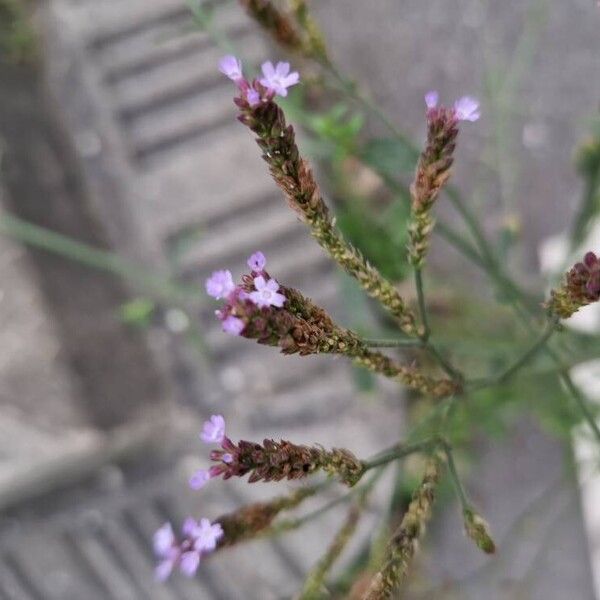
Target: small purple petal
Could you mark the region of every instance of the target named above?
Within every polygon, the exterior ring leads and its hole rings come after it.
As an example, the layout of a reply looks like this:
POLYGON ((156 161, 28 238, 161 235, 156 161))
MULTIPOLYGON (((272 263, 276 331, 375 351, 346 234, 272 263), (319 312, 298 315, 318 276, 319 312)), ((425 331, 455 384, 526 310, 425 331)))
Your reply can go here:
POLYGON ((225 436, 225 421, 222 415, 212 415, 203 425, 203 430, 200 436, 203 442, 210 444, 215 443, 220 444, 223 440, 225 436))
POLYGON ((227 270, 214 271, 211 276, 207 280, 205 285, 207 294, 216 299, 225 298, 234 291, 235 287, 231 272, 227 270))
POLYGON ((226 55, 220 59, 219 64, 219 71, 228 77, 228 78, 237 83, 239 81, 243 79, 242 69, 242 65, 241 61, 234 56, 230 55, 226 55))
POLYGON ((276 307, 279 308, 283 307, 283 306, 287 299, 285 295, 278 293, 276 293, 272 295, 271 300, 271 305, 276 307))
POLYGON ((253 279, 253 282, 255 287, 257 291, 262 291, 266 286, 266 282, 265 278, 261 275, 253 279))
POLYGON ((201 469, 192 475, 189 481, 190 487, 195 490, 199 490, 205 486, 206 484, 212 477, 210 470, 201 469))
POLYGON ((222 327, 223 331, 231 335, 240 335, 245 327, 245 322, 241 319, 234 316, 230 315, 222 321, 222 327))
POLYGON ((260 102, 260 95, 258 91, 252 88, 248 88, 246 92, 246 99, 248 103, 251 107, 253 107, 257 106, 260 102))
POLYGON ((172 572, 175 564, 175 560, 171 559, 166 559, 160 562, 155 569, 155 577, 157 581, 162 582, 166 581, 168 579, 172 572))
POLYGON ((191 517, 187 517, 184 522, 182 526, 182 532, 184 536, 193 538, 197 536, 196 535, 198 528, 198 524, 195 519, 191 517))
POLYGON ((456 118, 459 120, 475 122, 480 118, 479 101, 475 98, 468 96, 464 96, 455 102, 454 109, 456 113, 456 118))
POLYGON ((171 523, 166 523, 156 531, 153 538, 153 545, 155 553, 159 556, 164 557, 171 551, 175 543, 175 538, 171 523))
POLYGON ((229 453, 225 453, 221 456, 221 460, 225 463, 230 465, 233 461, 233 455, 229 453))
POLYGON ((262 64, 261 68, 264 76, 266 78, 272 78, 276 73, 275 67, 273 65, 271 61, 266 61, 266 62, 262 64))
POLYGON ((433 90, 425 94, 425 102, 428 109, 432 109, 436 107, 437 107, 439 100, 439 94, 437 91, 433 90))
POLYGON ((266 282, 265 289, 268 290, 274 293, 278 291, 279 287, 279 285, 276 280, 272 279, 270 279, 266 282))
POLYGON ((253 271, 258 272, 262 271, 266 265, 266 258, 264 254, 260 251, 256 251, 248 258, 247 263, 248 267, 253 271))
POLYGON ((200 556, 199 552, 195 551, 189 551, 182 554, 180 561, 180 571, 188 577, 192 577, 196 574, 198 567, 200 563, 200 556))

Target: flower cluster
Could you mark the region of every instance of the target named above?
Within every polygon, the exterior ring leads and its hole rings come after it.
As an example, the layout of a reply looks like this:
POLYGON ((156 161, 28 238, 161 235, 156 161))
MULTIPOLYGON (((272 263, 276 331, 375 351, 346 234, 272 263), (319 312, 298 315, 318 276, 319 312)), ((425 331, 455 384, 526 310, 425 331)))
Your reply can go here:
MULTIPOLYGON (((458 384, 448 379, 435 379, 423 374, 415 365, 401 365, 382 353, 372 351, 360 339, 356 333, 336 325, 326 311, 316 305, 297 290, 282 286, 266 272, 266 257, 260 252, 256 252, 246 261, 252 272, 243 276, 241 285, 235 285, 230 271, 215 271, 206 282, 206 291, 215 298, 224 299, 227 303, 215 313, 221 321, 224 331, 250 339, 255 339, 258 343, 281 347, 281 353, 306 355, 319 353, 342 354, 353 360, 355 364, 399 381, 412 388, 434 397, 445 397, 458 391, 458 384)), ((201 487, 208 475, 199 473, 196 484, 201 487)))
POLYGON ((265 439, 262 444, 243 440, 236 444, 225 435, 225 425, 223 417, 219 415, 213 415, 204 425, 200 438, 206 443, 220 444, 221 448, 211 452, 210 457, 213 462, 218 463, 207 469, 202 469, 193 474, 189 482, 191 487, 196 490, 201 489, 210 479, 221 476, 226 480, 232 477, 242 477, 249 473, 248 483, 300 479, 320 470, 338 478, 348 485, 354 485, 364 473, 364 465, 349 450, 333 448, 330 452, 319 446, 307 446, 294 444, 286 440, 277 441, 265 439))
POLYGON ((215 313, 221 321, 223 329, 227 333, 257 340, 258 343, 280 347, 284 354, 346 353, 358 344, 358 339, 352 332, 336 326, 327 313, 295 289, 282 286, 265 271, 266 259, 262 252, 256 252, 246 261, 252 272, 243 276, 241 285, 235 285, 230 271, 215 271, 206 282, 207 293, 216 299, 224 299, 227 303, 215 313))
POLYGON ((160 561, 156 569, 156 578, 161 581, 165 581, 177 566, 184 575, 191 577, 196 573, 202 558, 216 549, 218 541, 223 537, 223 530, 219 522, 211 523, 209 519, 203 518, 198 521, 188 517, 184 523, 182 529, 182 538, 178 540, 170 523, 165 523, 154 535, 154 550, 160 561))
POLYGON ((439 99, 439 93, 434 90, 429 92, 425 96, 425 101, 427 108, 427 114, 428 120, 432 120, 440 113, 447 113, 452 117, 458 121, 467 121, 474 122, 481 118, 479 100, 470 96, 464 96, 456 100, 452 108, 448 109, 442 106, 438 107, 439 99))
MULTIPOLYGON (((398 320, 403 331, 409 335, 416 335, 415 317, 391 282, 385 279, 378 270, 371 265, 358 250, 345 240, 330 214, 308 162, 301 156, 295 140, 295 133, 292 125, 287 125, 284 113, 273 99, 278 86, 271 75, 278 75, 276 66, 273 72, 263 70, 270 92, 260 96, 261 101, 255 101, 254 95, 249 95, 245 84, 240 86, 241 94, 233 100, 240 110, 239 120, 256 134, 256 141, 260 148, 274 180, 283 192, 290 207, 309 227, 314 238, 347 273, 355 278, 370 296, 378 300, 398 320)), ((262 80, 253 84, 252 90, 261 92, 262 80)), ((286 87, 296 82, 294 77, 283 82, 286 87)), ((233 74, 237 79, 237 67, 233 74)))
POLYGON ((431 214, 431 209, 441 190, 450 177, 459 121, 476 121, 480 116, 478 101, 472 97, 466 96, 456 101, 452 108, 438 106, 439 95, 435 90, 425 95, 427 123, 428 129, 426 146, 420 156, 414 180, 411 186, 412 212, 409 227, 409 254, 412 264, 418 267, 422 267, 429 244, 429 238, 434 226, 434 220, 431 214))
POLYGON ((564 284, 558 289, 551 292, 551 299, 547 306, 551 314, 564 319, 568 318, 582 307, 600 299, 600 261, 594 252, 587 252, 582 262, 576 263, 566 275, 564 284))
POLYGON ((279 62, 275 65, 269 61, 262 64, 262 77, 249 82, 243 75, 241 61, 234 56, 228 55, 222 58, 219 63, 219 70, 236 84, 240 90, 242 99, 251 106, 256 107, 262 102, 270 101, 275 95, 286 97, 288 93, 288 88, 299 83, 299 72, 290 72, 290 64, 286 62, 279 62))

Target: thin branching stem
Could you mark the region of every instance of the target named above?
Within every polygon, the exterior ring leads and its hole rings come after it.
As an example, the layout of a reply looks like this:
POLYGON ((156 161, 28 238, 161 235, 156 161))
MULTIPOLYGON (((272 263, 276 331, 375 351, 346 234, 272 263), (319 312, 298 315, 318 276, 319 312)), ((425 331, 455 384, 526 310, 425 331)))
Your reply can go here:
POLYGON ((552 335, 556 332, 558 324, 558 319, 551 319, 546 325, 543 332, 535 342, 505 370, 498 374, 485 378, 473 383, 471 389, 478 389, 492 385, 498 385, 506 381, 530 361, 545 347, 552 335))

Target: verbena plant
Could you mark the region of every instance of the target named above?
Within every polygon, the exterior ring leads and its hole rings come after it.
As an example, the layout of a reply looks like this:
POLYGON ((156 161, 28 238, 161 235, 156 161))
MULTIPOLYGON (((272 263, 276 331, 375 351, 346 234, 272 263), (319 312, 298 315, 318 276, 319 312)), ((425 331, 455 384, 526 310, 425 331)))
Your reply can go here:
MULTIPOLYGON (((479 101, 466 95, 449 107, 440 104, 437 92, 425 94, 427 139, 421 150, 395 129, 392 123, 339 72, 328 56, 325 42, 303 0, 291 0, 285 7, 269 0, 241 0, 248 11, 282 47, 311 63, 336 81, 340 90, 390 127, 393 138, 360 145, 361 117, 348 117, 345 106, 313 117, 305 106, 281 101, 301 79, 288 62, 264 62, 260 77, 247 79, 239 59, 227 54, 218 65, 221 72, 235 83, 238 120, 252 132, 271 176, 290 208, 306 225, 313 238, 377 305, 382 325, 397 332, 393 339, 373 339, 335 321, 327 311, 268 271, 266 257, 258 250, 247 259, 248 272, 236 283, 228 270, 217 271, 206 281, 206 293, 223 303, 216 313, 225 333, 281 349, 281 353, 307 355, 337 354, 430 400, 430 414, 401 442, 370 457, 357 457, 350 449, 300 445, 288 440, 234 441, 227 436, 224 417, 215 414, 204 425, 201 440, 218 447, 209 454, 214 466, 194 473, 189 484, 198 490, 214 478, 248 477, 248 483, 314 478, 320 472, 329 478, 267 502, 249 505, 216 519, 186 520, 179 538, 168 523, 156 533, 155 550, 160 559, 156 576, 165 580, 177 566, 185 575, 193 576, 204 556, 242 541, 281 533, 303 525, 311 516, 284 520, 279 515, 321 492, 332 480, 350 488, 348 516, 307 578, 298 598, 310 599, 342 594, 371 600, 394 597, 402 585, 430 514, 440 480, 446 472, 454 485, 460 503, 466 533, 482 551, 492 554, 496 549, 488 525, 470 501, 458 475, 454 457, 455 447, 466 444, 473 433, 469 410, 479 416, 484 409, 498 417, 500 403, 486 401, 497 389, 510 396, 526 393, 528 382, 539 386, 541 378, 560 383, 567 394, 545 408, 555 424, 563 421, 566 430, 583 419, 600 442, 600 433, 592 410, 569 376, 573 355, 581 362, 595 349, 584 338, 564 331, 561 324, 581 308, 600 299, 600 260, 589 250, 543 301, 540 292, 523 287, 506 269, 471 208, 449 184, 456 146, 463 123, 480 119, 479 101), (431 237, 436 231, 489 277, 506 312, 499 311, 501 320, 511 313, 509 331, 522 327, 531 341, 488 374, 478 375, 478 363, 454 351, 439 343, 430 322, 423 278, 431 237), (408 200, 400 239, 407 243, 400 268, 371 244, 368 260, 354 242, 377 224, 362 205, 353 217, 351 207, 342 204, 342 229, 337 224, 285 114, 287 107, 321 143, 326 143, 334 195, 344 186, 334 174, 342 159, 350 156, 377 171, 392 192, 408 200), (360 515, 386 466, 415 453, 425 456, 424 471, 398 527, 391 532, 385 550, 352 574, 354 580, 337 587, 327 585, 328 573, 355 531, 360 515), (444 190, 466 224, 471 240, 445 224, 436 224, 434 208, 444 190), (407 188, 394 173, 394 159, 416 162, 411 184, 407 188), (405 299, 395 283, 407 273, 413 273, 415 302, 405 299), (421 358, 420 364, 399 360, 377 349, 386 347, 406 350, 421 358), (567 338, 569 347, 551 343, 558 332, 567 338), (362 218, 368 226, 352 228, 362 218), (544 363, 546 371, 535 370, 544 363)), ((576 247, 599 203, 600 144, 596 136, 582 148, 578 164, 586 180, 586 197, 575 223, 572 241, 576 247)), ((204 27, 210 20, 196 5, 193 12, 204 27)), ((322 79, 313 74, 308 86, 322 86, 322 79)), ((384 239, 395 233, 381 225, 384 239)), ((475 320, 482 312, 473 301, 475 320)), ((488 315, 495 309, 486 303, 488 315)))

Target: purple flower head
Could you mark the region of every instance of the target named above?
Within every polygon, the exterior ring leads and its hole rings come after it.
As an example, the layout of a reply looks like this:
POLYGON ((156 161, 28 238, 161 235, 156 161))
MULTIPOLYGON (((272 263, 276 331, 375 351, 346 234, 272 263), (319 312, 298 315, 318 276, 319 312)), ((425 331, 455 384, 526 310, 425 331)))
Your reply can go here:
POLYGON ((251 107, 255 107, 259 104, 261 99, 258 91, 252 88, 248 88, 246 92, 246 99, 248 103, 251 107))
POLYGON ((252 271, 259 272, 265 268, 266 264, 266 257, 261 251, 257 251, 250 256, 247 261, 247 265, 252 271))
POLYGON ((223 331, 229 334, 234 335, 240 335, 243 330, 245 326, 245 322, 241 319, 232 315, 231 315, 222 320, 222 327, 223 331))
POLYGON ((169 555, 173 549, 176 541, 172 527, 170 523, 166 523, 156 531, 153 538, 153 545, 156 555, 160 557, 165 557, 169 555))
POLYGON ((454 105, 454 109, 458 120, 474 122, 480 118, 480 105, 478 99, 468 96, 464 96, 456 101, 454 105))
POLYGON ((241 61, 234 56, 230 55, 226 55, 221 58, 219 62, 219 71, 225 75, 230 79, 236 83, 238 83, 243 80, 242 67, 241 61))
POLYGON ((228 270, 219 270, 221 271, 216 271, 206 280, 206 293, 216 299, 225 298, 234 291, 235 287, 231 272, 228 270))
POLYGON ((437 91, 433 90, 425 94, 425 102, 428 109, 433 109, 437 107, 439 100, 439 94, 437 91))
POLYGON ((232 454, 230 453, 225 453, 220 457, 222 461, 223 462, 227 464, 231 464, 232 463, 234 459, 232 454))
POLYGON ((182 573, 188 577, 192 577, 196 574, 198 567, 200 563, 200 553, 195 550, 189 550, 191 551, 184 552, 181 557, 179 566, 182 573))
POLYGON ((189 481, 190 487, 195 490, 199 490, 205 486, 206 484, 212 477, 210 470, 202 469, 193 474, 189 481))
POLYGON ((203 425, 203 429, 200 435, 202 441, 209 444, 214 443, 220 444, 223 440, 225 436, 225 421, 222 415, 212 415, 209 420, 205 421, 203 425))
POLYGON ((260 307, 266 307, 273 306, 281 308, 286 301, 286 297, 282 294, 278 293, 279 285, 274 279, 265 280, 261 275, 253 279, 256 291, 251 292, 249 295, 250 300, 260 307))
POLYGON ((290 64, 286 62, 278 62, 275 68, 269 60, 262 65, 263 77, 258 81, 265 87, 279 96, 286 97, 288 93, 287 88, 291 87, 299 82, 299 76, 298 72, 294 72, 290 73, 290 64))
POLYGON ((211 524, 210 519, 202 518, 199 523, 198 529, 196 533, 196 540, 193 548, 199 552, 211 552, 215 550, 219 539, 223 536, 223 529, 219 523, 211 524))

